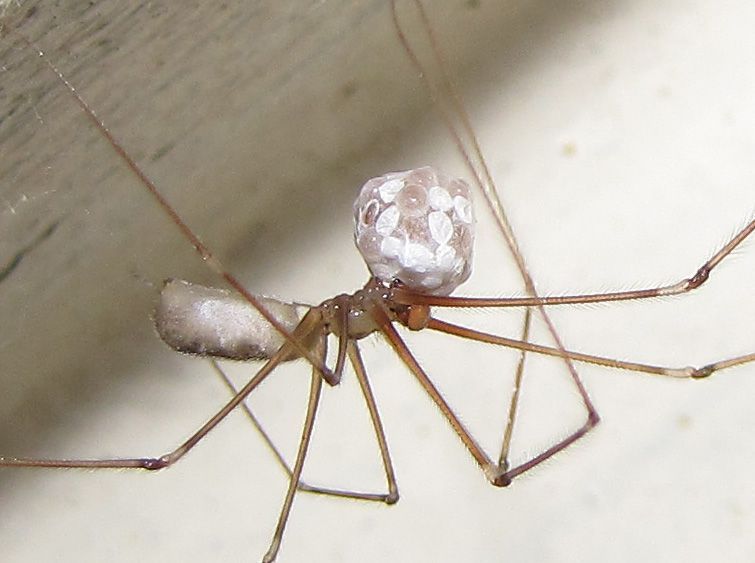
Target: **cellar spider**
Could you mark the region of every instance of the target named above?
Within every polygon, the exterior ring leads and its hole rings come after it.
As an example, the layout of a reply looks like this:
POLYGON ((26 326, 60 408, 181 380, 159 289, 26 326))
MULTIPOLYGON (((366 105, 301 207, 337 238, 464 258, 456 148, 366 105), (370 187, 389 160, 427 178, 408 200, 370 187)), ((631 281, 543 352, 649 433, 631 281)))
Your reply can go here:
POLYGON ((526 386, 526 383, 525 384, 526 386))

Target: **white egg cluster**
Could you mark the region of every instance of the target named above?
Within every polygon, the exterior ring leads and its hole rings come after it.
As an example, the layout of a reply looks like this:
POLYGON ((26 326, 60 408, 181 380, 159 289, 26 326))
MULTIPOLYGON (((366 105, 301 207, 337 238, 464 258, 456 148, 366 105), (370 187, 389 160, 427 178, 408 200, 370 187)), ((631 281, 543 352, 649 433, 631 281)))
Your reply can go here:
POLYGON ((399 280, 406 286, 418 292, 437 295, 448 295, 470 276, 474 233, 474 218, 469 187, 463 180, 451 177, 430 166, 406 171, 389 173, 370 180, 363 186, 354 205, 355 219, 355 242, 369 269, 375 277, 385 282, 399 280))

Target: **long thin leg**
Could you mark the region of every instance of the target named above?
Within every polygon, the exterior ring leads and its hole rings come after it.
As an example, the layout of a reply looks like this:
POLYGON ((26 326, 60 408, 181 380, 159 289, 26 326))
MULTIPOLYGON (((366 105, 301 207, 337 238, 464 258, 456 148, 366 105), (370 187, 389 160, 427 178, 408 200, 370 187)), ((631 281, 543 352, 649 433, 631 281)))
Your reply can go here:
POLYGON ((372 390, 369 382, 364 364, 358 347, 355 341, 349 341, 348 348, 348 353, 362 390, 369 412, 380 450, 387 481, 388 489, 388 495, 382 495, 382 500, 388 504, 393 504, 399 500, 399 494, 395 474, 392 464, 385 434, 372 390))
MULTIPOLYGON (((537 307, 558 348, 563 346, 553 324, 541 304, 512 228, 504 211, 491 174, 461 97, 457 91, 447 71, 447 65, 421 0, 413 0, 433 55, 433 61, 439 72, 437 82, 433 81, 411 45, 399 21, 396 0, 392 0, 392 12, 395 28, 406 53, 427 88, 435 107, 443 120, 467 167, 485 197, 519 269, 533 305, 537 307)), ((515 376, 515 388, 511 398, 499 461, 499 468, 508 469, 508 458, 526 355, 523 349, 515 376)), ((577 387, 588 414, 584 427, 580 430, 585 433, 599 422, 599 418, 569 358, 564 358, 571 377, 577 387)), ((529 331, 532 310, 527 309, 522 330, 522 339, 526 341, 529 331)), ((404 302, 408 304, 422 304, 421 300, 404 302)), ((397 300, 401 301, 400 296, 396 295, 397 300)))
POLYGON ((320 371, 323 377, 330 385, 338 384, 336 377, 325 365, 323 361, 319 362, 306 345, 288 331, 264 306, 256 296, 251 293, 230 273, 190 227, 183 220, 160 192, 154 183, 131 156, 75 88, 39 48, 26 37, 14 30, 10 30, 23 42, 35 51, 71 95, 86 116, 164 212, 180 231, 211 270, 223 279, 259 312, 286 340, 300 356, 305 358, 320 371))
POLYGON ((402 360, 407 366, 449 422, 470 453, 480 466, 488 479, 494 486, 506 486, 510 484, 512 479, 553 456, 581 438, 597 423, 597 416, 594 410, 590 411, 587 421, 575 431, 532 459, 510 470, 492 461, 456 415, 411 353, 383 310, 377 306, 370 311, 383 334, 402 360))
MULTIPOLYGON (((313 366, 311 380, 310 393, 306 415, 297 455, 291 475, 286 495, 270 546, 263 558, 263 562, 269 563, 275 560, 290 513, 293 501, 301 475, 304 463, 310 442, 316 414, 321 394, 322 382, 322 376, 313 366)), ((326 355, 326 337, 323 333, 317 346, 319 358, 324 362, 326 355)))
POLYGON ((590 411, 586 422, 576 430, 552 446, 531 459, 511 469, 505 466, 493 463, 455 414, 408 349, 391 324, 380 327, 395 350, 416 377, 457 433, 471 454, 482 468, 490 482, 496 486, 508 486, 514 478, 531 469, 555 455, 583 437, 597 424, 597 414, 594 410, 590 411))
POLYGON ((338 309, 337 321, 339 329, 337 332, 338 336, 338 346, 336 362, 333 372, 336 379, 340 381, 345 363, 349 335, 348 322, 348 316, 350 307, 349 298, 344 295, 336 298, 335 302, 338 309))
MULTIPOLYGON (((498 471, 497 477, 490 480, 494 485, 506 486, 516 477, 535 467, 583 437, 591 429, 590 420, 576 431, 536 456, 511 469, 506 468, 505 460, 497 467, 491 464, 489 459, 457 418, 413 358, 403 342, 391 325, 390 331, 383 330, 391 343, 431 396, 490 479, 498 471)), ((466 338, 562 358, 566 353, 569 359, 617 368, 675 377, 703 378, 708 376, 715 371, 755 361, 755 353, 721 361, 699 368, 672 369, 620 361, 569 351, 496 336, 455 325, 432 318, 428 321, 427 328, 466 338)))
MULTIPOLYGON (((673 286, 651 290, 649 295, 628 292, 594 296, 575 296, 563 298, 542 298, 538 295, 511 226, 508 220, 461 98, 446 71, 447 66, 421 1, 413 1, 430 48, 431 62, 438 68, 439 76, 433 76, 419 59, 400 23, 395 0, 391 4, 395 29, 410 61, 426 86, 435 105, 468 167, 482 191, 522 275, 529 297, 516 300, 489 300, 490 306, 532 306, 536 308, 546 324, 556 348, 548 348, 551 354, 562 358, 587 410, 588 418, 584 425, 576 432, 526 463, 506 473, 510 479, 533 467, 586 434, 600 420, 571 361, 573 359, 592 359, 600 363, 598 357, 583 355, 577 357, 567 353, 554 325, 545 310, 543 305, 573 302, 592 302, 627 299, 684 293, 704 283, 712 270, 718 263, 755 230, 755 220, 751 222, 692 277, 673 286)), ((413 296, 402 299, 401 290, 397 290, 394 299, 407 304, 478 307, 486 305, 484 300, 441 298, 413 296)), ((755 360, 755 355, 746 355, 706 366, 691 374, 684 372, 683 376, 704 377, 717 370, 755 360)), ((536 346, 526 346, 527 342, 520 342, 520 349, 535 350, 536 346)), ((610 365, 618 367, 616 361, 604 360, 610 365)), ((639 364, 632 364, 636 367, 649 367, 639 364)), ((631 367, 626 362, 620 367, 631 367)))
MULTIPOLYGON (((400 41, 411 63, 417 70, 421 79, 426 86, 431 98, 477 185, 482 192, 495 219, 496 224, 508 247, 520 273, 527 293, 532 300, 531 304, 541 316, 558 350, 565 352, 564 344, 542 303, 510 222, 507 216, 461 97, 447 73, 447 66, 421 0, 412 1, 419 16, 425 36, 429 44, 433 64, 438 68, 438 74, 434 80, 420 60, 403 29, 397 10, 396 0, 392 0, 391 5, 394 26, 400 41)), ((570 377, 578 392, 587 412, 587 417, 583 425, 574 433, 541 454, 540 459, 547 459, 583 436, 599 422, 600 418, 570 358, 562 352, 563 361, 570 377)), ((507 484, 505 480, 513 471, 501 476, 500 484, 507 484)))
POLYGON ((494 483, 500 474, 497 467, 487 455, 458 418, 411 353, 404 342, 386 317, 380 328, 388 341, 441 411, 473 457, 481 467, 489 480, 494 483))
POLYGON ((290 345, 286 344, 269 360, 264 364, 251 380, 236 393, 231 400, 176 449, 157 458, 82 459, 44 459, 9 457, 0 457, 0 466, 64 468, 87 468, 91 469, 112 468, 159 470, 174 464, 193 448, 256 388, 278 365, 291 351, 290 345))
POLYGON ((675 368, 639 363, 614 359, 536 344, 521 340, 512 339, 474 330, 434 318, 429 318, 427 325, 428 329, 435 330, 464 338, 556 357, 562 357, 565 353, 571 360, 608 367, 663 376, 678 378, 693 378, 698 379, 707 377, 717 371, 755 361, 755 353, 748 354, 715 362, 701 367, 691 367, 675 368))
MULTIPOLYGON (((309 484, 304 481, 300 480, 297 486, 298 490, 304 492, 351 499, 385 502, 392 505, 398 498, 398 492, 395 488, 395 480, 392 467, 390 467, 390 458, 387 454, 387 449, 384 445, 384 435, 378 434, 378 441, 384 465, 388 464, 389 468, 385 470, 389 485, 389 493, 370 493, 315 486, 309 484)), ((246 402, 243 402, 241 406, 246 416, 257 430, 283 470, 291 477, 292 470, 266 430, 246 402)), ((235 386, 215 360, 210 360, 215 371, 233 396, 238 392, 235 386)), ((369 397, 365 394, 368 408, 372 417, 374 408, 376 417, 378 416, 371 390, 368 388, 369 397)), ((382 433, 382 426, 378 417, 376 424, 373 417, 373 423, 382 433)))
MULTIPOLYGON (((520 357, 515 374, 514 385, 510 401, 498 463, 500 467, 507 470, 509 467, 509 456, 512 437, 519 401, 524 371, 524 368, 527 350, 520 348, 520 357)), ((531 309, 527 307, 523 325, 521 338, 522 342, 528 342, 531 322, 531 309)))
POLYGON ((436 296, 416 294, 404 288, 396 288, 392 295, 395 301, 406 304, 446 307, 480 307, 509 307, 597 303, 663 297, 688 293, 702 286, 709 278, 711 272, 755 231, 755 219, 753 219, 723 246, 690 277, 671 285, 628 291, 551 297, 501 298, 497 299, 454 297, 436 296))

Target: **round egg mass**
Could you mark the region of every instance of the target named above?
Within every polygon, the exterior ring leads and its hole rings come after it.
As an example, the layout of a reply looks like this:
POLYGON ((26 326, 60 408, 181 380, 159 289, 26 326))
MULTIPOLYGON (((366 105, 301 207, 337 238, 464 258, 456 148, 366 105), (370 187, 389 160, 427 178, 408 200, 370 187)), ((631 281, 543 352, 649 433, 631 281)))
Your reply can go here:
POLYGON ((386 283, 398 280, 410 289, 424 294, 447 295, 470 276, 474 233, 474 218, 469 186, 461 179, 452 177, 432 167, 428 166, 406 171, 394 172, 372 179, 364 184, 354 204, 355 222, 355 242, 373 276, 386 283))

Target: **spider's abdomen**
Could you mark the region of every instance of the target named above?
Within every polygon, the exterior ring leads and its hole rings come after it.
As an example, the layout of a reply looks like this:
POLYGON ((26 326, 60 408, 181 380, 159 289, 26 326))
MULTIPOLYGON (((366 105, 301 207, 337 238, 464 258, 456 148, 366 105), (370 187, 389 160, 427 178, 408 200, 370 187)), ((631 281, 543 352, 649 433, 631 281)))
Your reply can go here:
POLYGON ((389 173, 370 180, 363 186, 354 205, 355 219, 355 242, 372 274, 382 281, 389 283, 394 280, 399 280, 410 289, 426 294, 447 295, 470 276, 474 231, 474 218, 469 187, 463 180, 451 177, 429 166, 407 171, 389 173))

